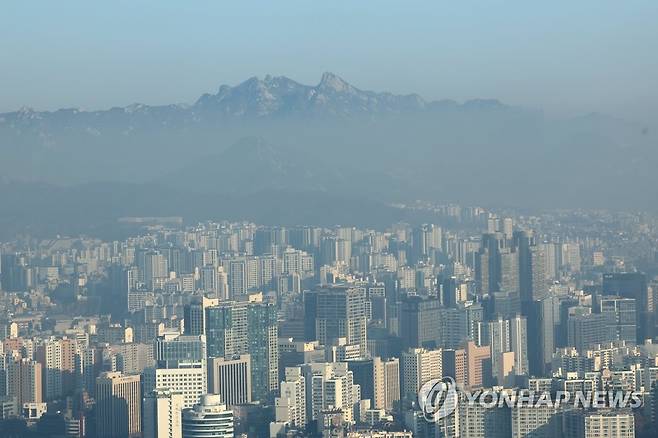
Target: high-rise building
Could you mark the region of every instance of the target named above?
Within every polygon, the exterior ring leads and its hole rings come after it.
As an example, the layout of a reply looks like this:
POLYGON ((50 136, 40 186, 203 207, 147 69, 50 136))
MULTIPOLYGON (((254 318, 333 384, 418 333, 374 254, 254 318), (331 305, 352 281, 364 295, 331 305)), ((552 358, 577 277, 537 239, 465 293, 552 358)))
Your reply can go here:
POLYGON ((44 400, 49 401, 62 399, 64 396, 73 394, 75 387, 76 357, 77 346, 75 340, 66 338, 60 339, 54 337, 45 340, 42 345, 39 345, 35 354, 37 361, 41 363, 44 377, 44 400))
POLYGON ((560 317, 559 313, 560 307, 560 301, 558 297, 549 296, 541 300, 533 302, 531 307, 531 311, 527 319, 528 332, 536 334, 534 340, 528 342, 528 353, 529 371, 530 375, 541 376, 549 373, 551 367, 552 357, 556 347, 556 332, 560 317))
POLYGON ((197 362, 182 364, 175 368, 149 368, 144 371, 144 391, 147 393, 157 390, 168 390, 184 394, 184 407, 187 408, 192 406, 199 401, 200 397, 207 392, 207 371, 205 363, 197 362))
POLYGON ((182 411, 184 404, 184 397, 182 393, 166 390, 158 390, 145 394, 143 405, 143 438, 182 438, 182 411))
POLYGON ((563 414, 563 428, 565 438, 635 438, 635 419, 632 412, 622 409, 618 410, 608 409, 597 409, 593 411, 575 410, 568 411, 563 414))
POLYGON ((223 402, 229 407, 236 405, 251 403, 252 388, 251 387, 251 360, 249 355, 245 354, 232 358, 210 358, 208 361, 208 391, 214 394, 219 394, 223 402))
POLYGON ((622 340, 630 344, 636 343, 637 335, 637 331, 636 302, 635 298, 625 298, 613 296, 604 296, 596 298, 597 311, 602 314, 608 316, 610 334, 609 336, 611 340, 622 340))
POLYGON ((509 329, 510 327, 510 351, 514 352, 514 371, 515 375, 529 375, 528 364, 528 339, 527 321, 525 317, 523 317, 518 315, 510 320, 509 329))
POLYGON ((478 403, 459 403, 459 426, 460 438, 509 438, 511 435, 511 417, 510 410, 507 406, 493 407, 485 407, 478 403))
POLYGON ((319 289, 315 293, 315 334, 322 345, 330 345, 334 339, 345 338, 348 345, 358 345, 361 356, 365 358, 367 350, 367 335, 366 294, 365 288, 361 287, 341 286, 333 286, 319 289))
POLYGON ((443 377, 442 360, 442 349, 432 350, 428 350, 421 348, 414 348, 402 353, 400 358, 401 366, 401 389, 402 397, 413 401, 417 396, 418 390, 427 382, 433 379, 439 379, 443 377))
POLYGON ((618 296, 624 298, 631 298, 636 300, 636 307, 637 335, 636 342, 639 344, 643 343, 645 339, 650 339, 654 337, 655 308, 652 294, 650 294, 645 275, 641 273, 609 273, 603 275, 602 290, 602 295, 618 296))
POLYGON ((608 315, 588 313, 583 314, 573 314, 568 316, 568 341, 569 345, 575 347, 577 350, 582 352, 595 345, 612 341, 610 328, 608 326, 608 315))
POLYGON ((230 359, 245 354, 250 355, 251 365, 251 376, 252 400, 266 400, 271 392, 278 387, 278 331, 276 307, 271 304, 260 302, 230 302, 206 308, 206 333, 209 357, 230 359))
POLYGON ((205 335, 181 335, 177 332, 172 333, 166 333, 156 338, 154 346, 154 354, 157 367, 166 368, 175 368, 182 364, 193 363, 199 362, 205 364, 206 358, 206 342, 205 335))
POLYGON ((43 402, 42 380, 42 365, 38 362, 23 358, 24 359, 12 360, 10 359, 7 365, 6 378, 6 394, 15 398, 18 406, 22 407, 24 403, 39 403, 43 402))
POLYGON ((227 408, 221 401, 220 396, 215 394, 207 394, 202 396, 199 403, 188 409, 183 410, 182 419, 182 434, 183 438, 233 438, 234 434, 234 427, 233 412, 227 408))
POLYGON ((465 345, 464 349, 465 353, 465 376, 466 386, 472 388, 482 387, 486 382, 491 374, 492 366, 491 351, 488 346, 478 346, 472 341, 468 341, 465 345))
POLYGON ((306 405, 307 420, 318 420, 322 412, 328 409, 339 409, 343 411, 345 421, 352 423, 355 421, 354 410, 358 402, 361 398, 359 385, 354 383, 353 374, 348 368, 348 364, 344 362, 337 362, 333 363, 321 363, 305 364, 301 366, 301 373, 304 377, 307 390, 306 405))
POLYGON ((192 407, 207 390, 206 344, 204 335, 181 335, 177 333, 165 333, 154 341, 155 359, 155 367, 145 369, 144 374, 144 389, 146 393, 158 390, 168 390, 182 393, 184 397, 184 408, 192 407))
MULTIPOLYGON (((444 349, 442 352, 442 370, 443 376, 452 377, 458 385, 465 387, 469 386, 468 377, 468 370, 466 350, 464 349, 444 349)), ((488 353, 488 348, 485 348, 488 353)))
POLYGON ((307 409, 306 398, 306 385, 304 376, 302 374, 301 368, 297 367, 290 367, 285 369, 285 380, 280 383, 280 396, 275 399, 275 421, 279 423, 284 423, 300 429, 304 429, 308 421, 306 409, 307 409))
POLYGON ((141 387, 139 375, 131 375, 125 376, 118 372, 107 372, 98 377, 96 385, 96 422, 97 438, 113 438, 120 437, 137 438, 141 436, 141 387))
POLYGON ((441 323, 440 314, 442 306, 439 299, 426 299, 416 296, 411 296, 401 301, 399 311, 399 333, 402 339, 402 344, 405 349, 412 348, 423 348, 434 349, 442 346, 441 331, 441 323))
POLYGON ((163 255, 156 251, 150 251, 145 253, 143 259, 143 264, 140 268, 140 272, 143 277, 143 281, 148 289, 152 290, 156 287, 158 279, 164 279, 168 277, 169 272, 167 258, 163 255))
POLYGON ((553 438, 557 436, 561 429, 561 418, 557 413, 557 408, 551 404, 543 404, 517 403, 511 409, 511 420, 512 438, 523 438, 527 437, 546 438, 553 438))
POLYGON ((391 411, 396 403, 400 400, 400 366, 398 358, 391 358, 384 360, 378 357, 373 358, 374 382, 374 398, 373 405, 375 409, 383 409, 391 411))

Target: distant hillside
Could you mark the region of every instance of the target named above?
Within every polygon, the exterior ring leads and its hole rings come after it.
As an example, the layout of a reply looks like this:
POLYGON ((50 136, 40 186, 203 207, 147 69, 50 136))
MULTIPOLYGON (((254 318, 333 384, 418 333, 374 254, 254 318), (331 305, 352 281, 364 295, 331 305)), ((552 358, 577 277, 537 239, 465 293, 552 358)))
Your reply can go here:
POLYGON ((192 105, 153 106, 138 104, 101 111, 81 111, 71 108, 46 113, 27 109, 0 115, 0 175, 4 181, 13 181, 84 185, 99 182, 154 184, 190 194, 253 195, 266 190, 321 193, 381 201, 420 198, 483 204, 535 207, 596 207, 653 209, 658 205, 657 184, 658 147, 655 133, 642 126, 597 114, 569 119, 547 118, 539 111, 513 107, 494 100, 483 99, 459 103, 449 100, 429 102, 414 94, 405 96, 360 90, 333 74, 327 72, 316 86, 304 85, 285 77, 252 78, 236 86, 222 85, 215 94, 204 94, 192 105))

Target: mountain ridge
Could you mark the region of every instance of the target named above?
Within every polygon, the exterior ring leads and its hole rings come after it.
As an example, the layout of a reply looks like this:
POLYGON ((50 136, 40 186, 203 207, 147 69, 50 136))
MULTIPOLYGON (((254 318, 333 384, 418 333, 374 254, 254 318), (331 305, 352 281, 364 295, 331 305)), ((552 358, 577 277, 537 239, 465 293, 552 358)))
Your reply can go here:
MULTIPOLYGON (((275 97, 281 97, 287 103, 295 103, 294 97, 304 98, 316 106, 327 104, 328 98, 339 98, 346 94, 354 97, 368 106, 358 109, 372 111, 394 111, 431 109, 447 106, 469 108, 482 107, 482 103, 492 107, 511 107, 496 99, 479 98, 466 100, 461 103, 451 99, 427 100, 416 93, 404 94, 396 94, 384 91, 380 92, 365 90, 355 87, 336 74, 325 71, 317 85, 305 85, 286 76, 274 76, 267 74, 262 80, 256 75, 236 85, 221 84, 216 94, 204 93, 193 103, 177 103, 158 105, 152 105, 139 102, 134 102, 125 106, 115 106, 104 109, 82 109, 78 107, 61 108, 54 110, 39 110, 26 106, 13 111, 0 113, 0 122, 7 121, 2 119, 37 120, 45 116, 58 114, 74 116, 80 114, 97 114, 105 112, 115 112, 120 110, 128 114, 138 114, 147 111, 165 110, 192 111, 220 103, 230 106, 237 102, 226 102, 226 98, 240 99, 247 92, 256 93, 248 99, 266 101, 275 97), (281 89, 288 94, 276 93, 281 89)), ((283 107, 284 110, 307 110, 310 108, 295 108, 283 107)), ((271 115, 271 112, 264 112, 256 115, 271 115)), ((239 113, 232 115, 244 115, 239 113)), ((342 101, 346 104, 351 102, 342 101)))
POLYGON ((215 93, 206 93, 190 104, 151 105, 139 104, 94 111, 67 108, 45 113, 25 108, 15 112, 0 114, 0 176, 4 180, 76 185, 101 181, 141 184, 154 182, 193 191, 252 194, 272 187, 286 192, 311 191, 343 195, 347 193, 384 202, 421 198, 451 201, 502 203, 521 206, 604 207, 611 202, 640 209, 658 201, 657 195, 649 189, 658 184, 654 163, 658 163, 655 134, 638 125, 596 113, 574 118, 549 118, 540 111, 507 105, 495 99, 475 99, 460 103, 449 100, 427 101, 417 94, 397 95, 392 93, 361 90, 336 75, 326 72, 316 85, 305 85, 284 76, 253 77, 233 86, 221 85, 215 93), (240 141, 247 137, 264 139, 266 143, 254 147, 240 141))

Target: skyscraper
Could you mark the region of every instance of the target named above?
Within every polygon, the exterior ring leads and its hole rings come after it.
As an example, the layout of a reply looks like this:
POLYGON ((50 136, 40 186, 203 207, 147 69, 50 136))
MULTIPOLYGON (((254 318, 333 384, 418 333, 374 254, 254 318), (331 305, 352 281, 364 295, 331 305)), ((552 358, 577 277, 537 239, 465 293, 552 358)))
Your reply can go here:
POLYGON ((403 344, 403 348, 415 348, 419 347, 431 349, 437 348, 442 344, 441 333, 441 322, 440 315, 442 306, 439 300, 430 298, 426 299, 416 296, 411 296, 401 301, 399 313, 399 331, 403 344))
POLYGON ((184 397, 184 407, 190 407, 197 403, 200 397, 207 392, 206 344, 204 335, 195 336, 189 335, 181 335, 177 333, 168 333, 156 339, 154 345, 156 367, 148 368, 144 371, 144 389, 146 393, 158 390, 169 390, 182 393, 184 397))
POLYGON ((208 357, 229 359, 245 354, 249 354, 251 362, 251 376, 252 400, 266 400, 271 392, 278 387, 278 348, 277 337, 278 331, 276 307, 271 304, 260 302, 230 302, 207 308, 206 313, 206 335, 208 343, 208 357))
POLYGON ((647 286, 646 275, 636 272, 634 273, 609 273, 603 275, 602 290, 603 295, 614 295, 626 298, 632 298, 636 300, 636 306, 639 311, 636 313, 637 329, 637 335, 636 342, 641 344, 646 339, 651 339, 654 335, 654 305, 652 297, 647 286))
POLYGON ((96 396, 96 420, 97 438, 113 438, 120 437, 137 438, 141 436, 141 388, 139 375, 123 375, 119 372, 105 372, 97 379, 96 396))
POLYGON ((366 295, 364 287, 336 286, 320 288, 315 295, 315 331, 318 341, 324 345, 330 345, 334 339, 345 337, 348 345, 358 345, 361 356, 366 357, 367 345, 366 295))

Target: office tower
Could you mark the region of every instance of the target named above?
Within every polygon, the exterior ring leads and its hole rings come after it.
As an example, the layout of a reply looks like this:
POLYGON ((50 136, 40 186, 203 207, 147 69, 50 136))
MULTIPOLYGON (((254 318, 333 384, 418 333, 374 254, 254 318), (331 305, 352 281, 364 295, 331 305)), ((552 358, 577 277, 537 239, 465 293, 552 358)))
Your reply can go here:
POLYGON ((183 410, 182 419, 182 434, 183 438, 233 438, 234 434, 234 429, 233 412, 222 403, 219 395, 211 394, 202 395, 199 403, 188 409, 183 410))
POLYGON ((400 400, 400 366, 398 358, 391 358, 384 360, 378 357, 373 358, 374 380, 374 398, 373 405, 375 409, 384 409, 390 412, 393 408, 394 404, 400 400))
POLYGON ((315 331, 318 341, 324 345, 330 345, 334 339, 345 337, 348 345, 358 345, 361 356, 366 357, 367 345, 366 296, 364 287, 336 286, 322 288, 316 291, 315 302, 315 331))
POLYGON ((157 390, 168 390, 184 394, 184 407, 187 408, 193 406, 203 394, 207 392, 207 372, 205 363, 199 362, 188 362, 190 363, 180 364, 178 368, 147 368, 144 372, 144 391, 147 393, 157 390))
POLYGON ((66 338, 60 339, 54 338, 50 338, 45 340, 43 344, 38 346, 35 355, 37 361, 41 363, 44 380, 44 401, 61 400, 64 396, 72 394, 75 388, 76 356, 76 352, 77 346, 75 340, 66 338))
POLYGON ((205 310, 202 302, 200 299, 184 306, 184 333, 187 335, 200 335, 204 334, 204 330, 205 310))
POLYGON ((444 349, 442 352, 442 372, 443 376, 452 377, 458 385, 462 385, 464 387, 468 387, 468 372, 466 349, 444 349))
POLYGON ((201 363, 205 365, 206 357, 206 342, 205 335, 181 335, 178 333, 166 333, 156 339, 154 345, 154 354, 157 367, 164 368, 175 368, 190 363, 201 363))
POLYGON ((467 313, 464 307, 461 306, 457 308, 438 308, 439 328, 438 337, 439 341, 437 346, 443 348, 457 348, 469 337, 469 333, 467 317, 467 313))
POLYGON ((96 423, 97 437, 110 438, 122 437, 137 438, 141 436, 141 388, 139 375, 131 375, 125 376, 118 372, 105 372, 98 377, 96 385, 96 423))
POLYGON ((520 294, 519 263, 519 253, 509 248, 506 248, 500 251, 500 282, 499 291, 505 292, 516 295, 520 294))
POLYGON ((530 311, 531 302, 542 299, 548 294, 548 284, 546 280, 546 255, 544 246, 535 244, 533 237, 529 235, 527 231, 516 231, 513 235, 513 244, 518 254, 519 262, 519 281, 521 301, 525 315, 530 311))
POLYGON ((636 300, 636 308, 640 311, 636 312, 637 334, 636 342, 639 344, 643 343, 645 339, 651 339, 654 335, 654 311, 655 309, 652 296, 649 292, 645 275, 641 273, 610 273, 603 275, 602 290, 602 295, 618 296, 624 298, 632 298, 636 300))
POLYGON ((207 390, 206 344, 204 335, 195 336, 181 335, 177 333, 166 333, 156 339, 154 345, 155 367, 145 369, 144 374, 144 389, 146 393, 156 390, 169 390, 182 393, 184 397, 184 407, 188 408, 194 405, 207 390))
POLYGON ((528 340, 527 319, 524 317, 518 315, 510 320, 509 329, 510 327, 510 351, 514 352, 515 356, 514 363, 514 373, 517 375, 526 375, 529 373, 528 368, 528 340))
POLYGON ((433 250, 441 250, 442 246, 442 232, 441 228, 433 224, 423 224, 423 225, 412 230, 412 239, 411 243, 412 247, 413 260, 416 261, 424 260, 430 256, 433 250))
POLYGON ((439 379, 443 377, 442 362, 442 357, 443 353, 441 349, 433 350, 429 350, 421 348, 413 348, 403 352, 400 359, 401 365, 401 391, 402 397, 411 400, 415 400, 419 389, 427 382, 433 379, 439 379))
POLYGON ((557 260, 556 245, 551 242, 546 242, 539 244, 544 254, 544 274, 546 280, 553 280, 558 278, 558 268, 559 266, 557 260))
POLYGON ((206 334, 208 345, 208 356, 212 357, 229 359, 244 354, 249 354, 251 361, 251 372, 252 400, 266 400, 269 394, 278 387, 278 345, 277 338, 278 330, 276 306, 260 302, 232 302, 206 308, 206 334))
POLYGON ((531 272, 530 276, 531 296, 532 300, 540 300, 544 298, 548 295, 549 291, 548 283, 546 279, 546 262, 545 260, 547 256, 543 246, 539 245, 534 245, 530 247, 530 262, 531 272))
POLYGON ((145 395, 143 403, 143 438, 182 438, 182 412, 184 404, 184 397, 182 393, 165 390, 157 390, 145 395))
POLYGON ((306 410, 306 386, 305 379, 299 367, 290 367, 285 369, 285 380, 280 383, 280 396, 275 398, 275 421, 281 423, 286 423, 292 426, 300 429, 304 429, 308 422, 306 410))
POLYGON ((457 278, 453 276, 442 279, 440 283, 440 299, 443 306, 448 307, 456 307, 458 300, 458 290, 457 278))
POLYGON ((184 306, 183 317, 184 315, 184 335, 201 335, 205 333, 205 309, 219 304, 219 299, 215 298, 208 298, 204 296, 194 297, 192 302, 184 306))
POLYGON ((424 348, 433 349, 438 348, 442 343, 440 336, 441 332, 440 325, 441 325, 440 314, 442 305, 438 299, 426 299, 416 296, 410 296, 401 301, 399 312, 399 333, 402 339, 404 349, 421 347, 424 348))
POLYGON ((374 362, 372 358, 365 359, 361 359, 348 361, 347 363, 349 372, 352 372, 353 378, 353 383, 359 385, 361 397, 362 400, 369 400, 374 403, 374 362))
POLYGON ((18 360, 9 360, 7 365, 6 380, 7 395, 14 397, 17 403, 17 406, 22 407, 24 403, 39 403, 43 402, 42 378, 42 365, 35 361, 23 358, 18 360))
POLYGON ((251 362, 249 354, 245 354, 230 359, 224 358, 210 358, 208 361, 208 392, 220 395, 223 402, 228 406, 251 403, 251 396, 252 392, 251 383, 251 362))
POLYGON ((476 388, 484 386, 488 378, 491 374, 492 366, 492 354, 489 346, 478 346, 472 341, 468 341, 465 345, 464 349, 465 355, 465 361, 464 365, 466 386, 470 388, 476 388))
POLYGON ((499 318, 508 319, 513 317, 521 312, 521 303, 519 293, 501 292, 492 292, 484 302, 487 318, 488 319, 495 319, 499 318))
POLYGON ((609 336, 611 340, 621 340, 625 341, 629 344, 635 344, 637 337, 636 299, 632 298, 624 298, 612 296, 604 296, 596 298, 597 311, 602 314, 607 316, 609 325, 610 332, 609 336))
POLYGON ((490 233, 482 235, 481 246, 476 261, 476 277, 479 287, 480 294, 486 294, 494 292, 501 291, 501 250, 507 249, 506 241, 501 233, 490 233))
POLYGON ((533 302, 531 308, 532 310, 527 318, 528 332, 535 334, 535 338, 528 342, 528 353, 529 371, 530 375, 539 376, 549 374, 553 354, 556 348, 555 339, 557 327, 559 320, 560 301, 558 297, 548 297, 541 300, 533 302))
POLYGON ((354 413, 354 408, 361 398, 359 385, 355 384, 353 380, 353 374, 348 368, 348 364, 343 362, 323 363, 305 364, 300 367, 307 387, 307 420, 319 420, 322 412, 328 409, 342 409, 346 421, 351 423, 355 422, 354 413))
POLYGON ((586 313, 588 314, 577 314, 569 315, 568 320, 568 345, 575 347, 578 351, 582 352, 598 344, 612 341, 610 330, 608 326, 608 315, 596 314, 586 313))
POLYGON ((488 322, 487 325, 487 330, 486 345, 490 347, 492 367, 493 371, 498 369, 498 362, 502 354, 510 351, 510 321, 499 317, 497 320, 488 322))

